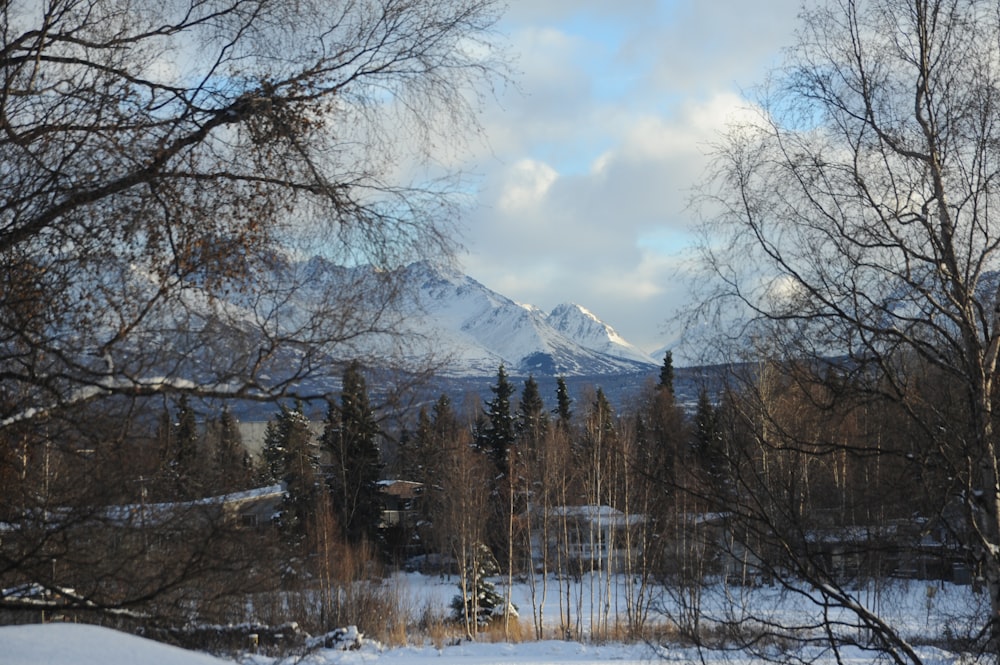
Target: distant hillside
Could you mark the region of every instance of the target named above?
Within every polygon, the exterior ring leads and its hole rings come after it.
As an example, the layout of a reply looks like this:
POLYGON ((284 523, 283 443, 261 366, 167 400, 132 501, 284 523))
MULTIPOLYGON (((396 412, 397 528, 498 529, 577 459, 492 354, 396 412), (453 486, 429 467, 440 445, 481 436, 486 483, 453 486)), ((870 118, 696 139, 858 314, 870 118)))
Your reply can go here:
POLYGON ((533 306, 519 304, 458 271, 432 266, 426 263, 416 263, 406 268, 408 280, 417 287, 414 296, 412 315, 407 317, 413 323, 414 331, 428 339, 434 339, 435 346, 450 357, 444 371, 449 377, 493 375, 501 362, 512 375, 558 376, 592 376, 642 373, 659 365, 657 361, 624 339, 609 325, 581 306, 567 303, 559 305, 548 314, 533 306))

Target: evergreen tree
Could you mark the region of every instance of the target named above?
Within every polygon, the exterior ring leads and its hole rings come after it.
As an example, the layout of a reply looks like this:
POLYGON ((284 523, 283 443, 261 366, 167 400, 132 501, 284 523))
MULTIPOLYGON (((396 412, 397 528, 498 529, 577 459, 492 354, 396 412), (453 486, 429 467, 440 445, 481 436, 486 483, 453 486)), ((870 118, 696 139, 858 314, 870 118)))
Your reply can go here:
POLYGON ((366 385, 359 363, 355 360, 345 370, 339 407, 330 401, 321 444, 330 454, 330 469, 328 480, 335 512, 344 537, 351 543, 357 543, 366 538, 373 542, 377 541, 383 506, 382 498, 378 483, 382 469, 377 439, 379 430, 369 403, 366 385))
POLYGON ((568 432, 570 427, 572 415, 571 407, 572 401, 569 396, 564 377, 560 376, 557 379, 557 389, 556 393, 557 401, 557 407, 554 412, 557 417, 556 425, 561 431, 568 432))
MULTIPOLYGON (((453 597, 451 604, 453 621, 464 622, 467 617, 481 627, 487 625, 494 619, 504 616, 505 598, 487 577, 496 576, 501 572, 501 568, 487 545, 479 542, 475 547, 475 555, 471 558, 469 567, 465 572, 467 588, 464 595, 461 583, 459 583, 460 593, 453 597)), ((518 616, 517 605, 510 604, 506 610, 513 618, 518 616)))
POLYGON ((539 391, 538 385, 532 375, 524 383, 518 410, 518 430, 521 440, 527 443, 531 448, 536 448, 545 436, 548 426, 548 415, 544 408, 544 404, 539 391))
MULTIPOLYGON (((647 407, 646 422, 648 426, 648 450, 646 456, 647 472, 664 487, 672 487, 676 480, 677 469, 682 468, 682 458, 687 450, 688 435, 683 411, 676 403, 672 387, 659 383, 646 400, 647 407)), ((661 380, 670 376, 671 372, 661 372, 661 380)), ((663 370, 669 367, 669 351, 663 370)))
POLYGON ((432 421, 426 406, 421 406, 417 418, 417 422, 414 430, 400 437, 399 456, 399 472, 397 476, 404 479, 422 483, 427 483, 427 454, 433 446, 434 434, 432 421))
POLYGON ((285 455, 283 481, 285 485, 286 493, 278 519, 278 525, 288 541, 293 544, 301 544, 305 542, 320 499, 319 470, 319 457, 307 419, 303 413, 301 402, 296 404, 295 408, 291 410, 283 409, 281 429, 283 433, 285 455))
POLYGON ((164 409, 159 415, 156 430, 156 435, 158 457, 161 467, 168 466, 173 457, 174 453, 173 439, 174 435, 173 418, 168 407, 164 409))
POLYGON ((718 411, 711 402, 707 389, 703 387, 699 392, 694 421, 694 446, 698 461, 703 471, 712 483, 716 485, 721 482, 723 462, 722 437, 718 411))
POLYGON ((285 487, 286 494, 276 519, 276 524, 288 543, 298 545, 304 543, 310 527, 311 518, 315 513, 320 496, 319 487, 319 459, 310 428, 301 403, 296 402, 294 410, 282 405, 276 418, 268 423, 265 433, 264 454, 267 479, 271 482, 281 482, 285 487))
POLYGON ((196 467, 198 455, 198 433, 195 415, 190 406, 187 394, 180 396, 177 405, 177 413, 173 428, 174 455, 173 460, 177 472, 182 475, 189 472, 196 467))
POLYGON ((215 442, 214 461, 216 472, 222 491, 231 491, 245 488, 250 478, 251 472, 251 464, 249 455, 244 446, 238 427, 238 423, 227 405, 223 409, 215 428, 216 438, 215 442))
POLYGON ((590 412, 587 416, 588 429, 591 433, 591 438, 598 437, 602 439, 612 438, 616 436, 615 425, 615 416, 614 411, 602 388, 597 387, 594 402, 592 403, 590 412))
POLYGON ((281 413, 276 420, 269 420, 266 425, 262 450, 263 466, 261 470, 261 481, 267 484, 271 484, 280 482, 284 472, 285 458, 285 444, 281 424, 281 413))
POLYGON ((441 394, 429 413, 425 407, 420 408, 414 439, 413 452, 413 459, 407 467, 414 470, 413 479, 426 485, 439 485, 441 480, 443 454, 447 446, 452 445, 457 437, 459 427, 457 418, 451 406, 451 401, 447 395, 441 394))
POLYGON ((417 506, 419 513, 419 538, 427 553, 447 551, 452 535, 448 530, 446 513, 450 503, 455 497, 448 495, 445 489, 451 480, 446 474, 452 473, 448 460, 454 453, 463 432, 448 396, 442 393, 428 414, 424 408, 418 417, 417 434, 418 443, 415 450, 418 460, 413 467, 419 469, 419 476, 415 479, 424 484, 417 506))
POLYGON ((202 470, 199 458, 199 450, 200 438, 195 415, 190 406, 187 395, 181 395, 176 404, 176 412, 168 428, 166 455, 164 462, 164 472, 167 488, 176 498, 193 498, 199 495, 201 491, 202 470))
POLYGON ((503 363, 498 368, 497 384, 489 387, 494 395, 493 399, 487 402, 485 412, 485 420, 477 432, 477 446, 491 457, 501 477, 508 477, 510 468, 509 461, 510 450, 515 440, 515 422, 511 408, 511 398, 515 391, 514 386, 509 382, 503 363))
POLYGON ((674 394, 674 370, 672 356, 672 351, 667 350, 665 354, 663 364, 660 371, 658 388, 664 389, 672 395, 674 394))
POLYGON ((442 393, 434 405, 432 410, 433 424, 434 431, 438 439, 439 444, 443 446, 451 442, 457 437, 459 426, 458 419, 452 406, 450 398, 445 394, 442 393))

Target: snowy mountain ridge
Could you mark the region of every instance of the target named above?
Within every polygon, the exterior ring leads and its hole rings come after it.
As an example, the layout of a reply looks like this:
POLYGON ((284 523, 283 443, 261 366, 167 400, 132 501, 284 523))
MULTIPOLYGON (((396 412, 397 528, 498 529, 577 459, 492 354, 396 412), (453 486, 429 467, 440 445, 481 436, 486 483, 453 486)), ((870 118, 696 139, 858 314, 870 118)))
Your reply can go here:
MULTIPOLYGON (((284 368, 311 363, 323 365, 324 355, 334 362, 360 358, 375 366, 381 361, 401 360, 420 368, 432 363, 441 378, 478 379, 494 376, 502 363, 511 376, 590 377, 648 373, 659 364, 582 306, 565 302, 547 313, 535 306, 519 304, 452 267, 423 262, 412 263, 390 273, 368 265, 345 267, 318 256, 302 260, 279 255, 257 283, 228 292, 224 298, 212 298, 193 281, 176 307, 164 306, 152 323, 148 345, 173 351, 184 363, 166 366, 189 381, 214 381, 212 371, 230 359, 235 368, 249 359, 262 337, 291 339, 303 333, 321 341, 335 340, 306 360, 293 345, 274 353, 264 379, 284 380, 284 368), (338 338, 338 325, 368 321, 369 312, 386 329, 338 338), (165 340, 160 330, 184 331, 165 340), (327 303, 345 303, 343 311, 327 303), (398 300, 391 296, 400 287, 398 300)), ((329 390, 336 378, 327 375, 317 389, 329 390)), ((153 280, 137 280, 143 288, 154 289, 153 280)))
POLYGON ((569 303, 560 304, 548 313, 535 306, 518 303, 454 269, 418 262, 405 268, 407 281, 414 287, 412 306, 414 315, 409 318, 418 334, 435 341, 435 346, 450 357, 445 372, 457 376, 490 375, 503 363, 510 374, 562 375, 575 376, 630 373, 647 371, 658 364, 651 357, 622 338, 614 329, 582 306, 569 303))

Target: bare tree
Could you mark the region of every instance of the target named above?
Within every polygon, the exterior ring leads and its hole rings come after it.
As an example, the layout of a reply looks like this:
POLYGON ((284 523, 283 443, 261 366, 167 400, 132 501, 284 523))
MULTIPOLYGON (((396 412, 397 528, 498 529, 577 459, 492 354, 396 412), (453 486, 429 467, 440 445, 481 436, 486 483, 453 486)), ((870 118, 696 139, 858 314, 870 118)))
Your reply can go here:
MULTIPOLYGON (((1000 20, 995 3, 959 0, 872 0, 832 2, 805 11, 797 45, 790 53, 788 65, 764 91, 757 115, 733 127, 718 146, 711 184, 703 191, 703 265, 714 278, 697 314, 723 324, 730 341, 741 341, 745 360, 764 344, 783 373, 795 362, 795 382, 822 386, 832 358, 849 377, 827 395, 839 401, 847 390, 899 408, 919 435, 911 475, 926 479, 917 463, 932 452, 948 483, 943 494, 961 506, 962 524, 954 529, 979 556, 993 611, 983 621, 986 649, 996 654, 1000 643, 1000 498, 994 406, 1000 333, 998 286, 998 228, 992 216, 1000 195, 996 110, 1000 95, 1000 20), (928 368, 955 388, 947 405, 913 401, 914 388, 928 368)), ((778 486, 799 489, 818 455, 885 456, 876 436, 861 436, 846 444, 823 433, 783 430, 770 418, 756 418, 750 442, 768 456, 767 473, 786 473, 778 486), (805 466, 791 467, 770 465, 794 457, 805 466)), ((871 642, 901 663, 921 660, 902 634, 847 589, 821 576, 812 580, 822 607, 835 608, 878 637, 871 642)), ((757 500, 742 503, 776 541, 801 547, 809 535, 766 520, 777 515, 757 500)), ((759 456, 742 468, 763 480, 765 458, 759 456)), ((829 640, 838 644, 847 631, 827 622, 829 640)), ((949 521, 944 499, 931 517, 949 521)), ((788 573, 781 579, 799 592, 805 588, 788 573)), ((760 481, 755 490, 777 485, 760 481)))
MULTIPOLYGON (((500 10, 494 0, 347 0, 343 2, 264 0, 15 0, 0 4, 0 379, 0 459, 39 465, 53 440, 50 423, 83 426, 73 419, 97 404, 138 414, 149 396, 184 392, 192 397, 262 399, 323 396, 335 386, 342 359, 389 354, 402 331, 391 305, 401 292, 398 268, 416 258, 446 258, 452 249, 452 181, 433 164, 431 150, 456 147, 455 138, 477 130, 476 112, 490 82, 503 73, 491 30, 500 10)), ((101 514, 124 498, 64 492, 38 504, 39 488, 21 483, 30 505, 15 497, 3 506, 12 542, 54 543, 59 533, 86 534, 89 515, 73 521, 79 528, 58 530, 41 518, 54 512, 101 514)), ((93 561, 66 548, 38 549, 55 564, 44 568, 17 553, 3 555, 0 589, 12 580, 94 591, 79 603, 123 607, 178 587, 180 575, 121 599, 101 600, 100 589, 65 571, 93 561)), ((140 579, 121 549, 100 560, 140 579)), ((24 482, 50 483, 48 468, 21 473, 24 482)), ((117 433, 109 430, 96 447, 107 447, 117 433)), ((118 420, 120 430, 142 418, 118 420)))
POLYGON ((485 566, 484 556, 493 557, 485 543, 488 502, 489 498, 483 490, 489 478, 488 463, 473 447, 468 433, 462 432, 448 444, 441 481, 437 532, 446 535, 448 549, 447 553, 453 556, 459 572, 459 584, 461 603, 461 618, 468 636, 477 635, 480 625, 480 611, 478 589, 481 569, 485 566))
POLYGON ((0 259, 5 267, 0 284, 0 429, 71 403, 111 394, 134 396, 172 390, 257 398, 305 390, 304 377, 329 378, 330 358, 357 357, 359 350, 341 351, 367 333, 396 331, 388 304, 398 291, 391 270, 414 258, 446 255, 451 248, 449 184, 429 171, 415 170, 433 145, 452 145, 462 129, 475 128, 476 99, 498 68, 490 31, 498 12, 492 0, 355 0, 333 3, 260 0, 185 0, 137 5, 123 0, 46 0, 3 3, 0 35, 0 164, 0 259), (375 265, 377 274, 337 267, 375 265), (328 260, 303 264, 295 259, 313 254, 328 260))

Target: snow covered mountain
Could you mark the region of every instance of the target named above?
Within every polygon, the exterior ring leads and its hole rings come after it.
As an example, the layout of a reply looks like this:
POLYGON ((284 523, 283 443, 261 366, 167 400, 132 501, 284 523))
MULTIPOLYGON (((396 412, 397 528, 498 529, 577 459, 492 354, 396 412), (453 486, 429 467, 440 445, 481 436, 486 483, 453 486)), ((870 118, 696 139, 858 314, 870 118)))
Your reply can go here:
POLYGON ((501 362, 511 375, 544 375, 589 376, 645 372, 658 365, 653 359, 618 335, 613 328, 579 305, 562 303, 547 314, 533 306, 520 304, 486 287, 470 277, 455 270, 419 262, 406 267, 408 281, 414 288, 411 305, 414 311, 407 317, 415 331, 426 339, 433 340, 436 349, 447 356, 446 373, 456 376, 493 375, 501 362))
MULTIPOLYGON (((262 335, 276 338, 306 334, 322 340, 337 337, 337 325, 354 323, 351 316, 366 317, 369 310, 377 312, 383 324, 397 334, 371 332, 356 336, 348 335, 308 357, 299 356, 294 345, 274 353, 264 379, 286 380, 285 369, 324 365, 323 353, 335 360, 362 358, 371 363, 402 356, 420 367, 430 358, 441 377, 458 379, 494 377, 501 362, 511 376, 588 377, 649 373, 659 364, 582 306, 563 303, 548 313, 509 299, 455 269, 425 262, 413 263, 390 276, 404 285, 401 299, 391 305, 376 295, 386 274, 369 266, 341 267, 319 257, 297 261, 278 256, 259 289, 255 284, 210 301, 195 283, 186 291, 183 311, 164 310, 159 328, 174 331, 192 328, 196 335, 174 334, 169 344, 155 339, 150 344, 172 349, 187 364, 171 366, 193 381, 210 380, 220 363, 232 359, 234 366, 252 361, 237 354, 253 354, 262 335), (322 309, 331 300, 346 299, 347 309, 322 309), (224 331, 214 347, 209 342, 224 331), (170 323, 174 315, 180 323, 170 323)), ((316 390, 330 390, 335 377, 326 377, 316 390)))

